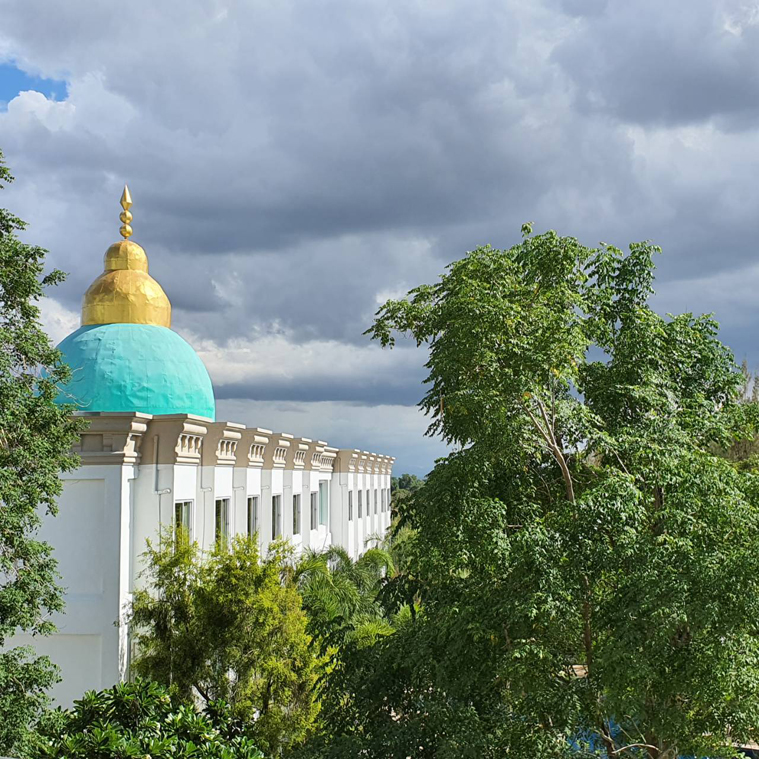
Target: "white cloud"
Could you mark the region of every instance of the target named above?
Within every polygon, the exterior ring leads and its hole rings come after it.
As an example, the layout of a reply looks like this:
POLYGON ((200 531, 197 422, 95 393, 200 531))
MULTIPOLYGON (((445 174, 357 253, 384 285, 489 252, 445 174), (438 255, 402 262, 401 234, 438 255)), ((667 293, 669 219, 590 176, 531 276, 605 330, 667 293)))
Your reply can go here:
POLYGON ((55 346, 80 326, 80 315, 67 308, 51 297, 43 297, 39 303, 41 324, 55 346))
POLYGON ((31 90, 21 92, 8 103, 7 111, 0 116, 6 123, 7 128, 17 130, 32 129, 39 125, 51 131, 66 130, 71 128, 74 122, 76 109, 75 105, 67 100, 62 102, 51 99, 39 92, 31 90))

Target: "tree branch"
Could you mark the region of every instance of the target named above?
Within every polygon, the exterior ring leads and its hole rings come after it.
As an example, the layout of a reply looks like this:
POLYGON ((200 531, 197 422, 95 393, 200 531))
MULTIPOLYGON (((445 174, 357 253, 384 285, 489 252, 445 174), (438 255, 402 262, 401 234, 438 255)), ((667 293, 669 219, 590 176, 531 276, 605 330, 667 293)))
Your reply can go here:
POLYGON ((571 474, 562 451, 556 441, 554 433, 551 427, 545 407, 538 396, 535 399, 545 426, 544 428, 526 403, 522 402, 524 407, 533 424, 545 442, 550 452, 560 467, 565 486, 567 497, 571 503, 575 503, 575 496, 571 474))

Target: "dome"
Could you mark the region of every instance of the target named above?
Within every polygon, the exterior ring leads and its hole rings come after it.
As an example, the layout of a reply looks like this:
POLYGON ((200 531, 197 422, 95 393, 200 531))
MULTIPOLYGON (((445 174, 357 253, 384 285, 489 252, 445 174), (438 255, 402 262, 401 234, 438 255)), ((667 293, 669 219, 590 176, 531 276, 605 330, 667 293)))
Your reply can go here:
POLYGON ((131 323, 152 324, 169 327, 171 323, 171 305, 160 284, 148 274, 148 261, 144 250, 138 244, 126 239, 110 245, 104 257, 104 271, 92 284, 84 295, 82 306, 82 325, 117 323, 131 323))
POLYGON ((84 325, 64 339, 58 347, 65 361, 72 369, 72 379, 61 391, 58 402, 73 403, 80 412, 141 412, 154 415, 171 414, 192 414, 215 420, 215 403, 211 380, 203 363, 189 344, 169 328, 152 324, 129 323, 84 325))

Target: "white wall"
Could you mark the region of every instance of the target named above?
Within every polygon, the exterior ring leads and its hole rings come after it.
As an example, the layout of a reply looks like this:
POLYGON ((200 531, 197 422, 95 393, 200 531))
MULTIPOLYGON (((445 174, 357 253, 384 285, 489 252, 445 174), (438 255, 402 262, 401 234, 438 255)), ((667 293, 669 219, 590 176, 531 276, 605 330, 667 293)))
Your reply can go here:
POLYGON ((294 470, 177 465, 86 465, 62 476, 64 487, 59 502, 59 516, 45 519, 40 537, 53 545, 66 591, 66 612, 55 617, 58 633, 44 640, 15 636, 12 645, 28 644, 49 655, 62 669, 63 681, 51 690, 56 703, 67 707, 87 690, 107 688, 126 675, 129 650, 126 625, 115 626, 131 599, 147 539, 157 540, 160 523, 172 524, 176 501, 193 501, 192 533, 204 550, 212 549, 215 533, 215 499, 230 498, 230 532, 247 534, 247 497, 259 496, 259 537, 262 554, 266 552, 272 535, 272 495, 283 496, 283 533, 300 549, 306 545, 321 551, 333 542, 345 547, 354 558, 364 551, 366 536, 386 530, 390 514, 374 508, 374 487, 389 487, 390 476, 353 472, 333 473, 316 470, 294 470), (318 492, 320 482, 329 483, 327 526, 310 522, 310 493, 318 492), (301 494, 301 536, 292 536, 292 495, 301 494), (353 491, 353 520, 348 522, 348 489, 353 491), (358 519, 358 489, 363 493, 362 519, 358 519), (370 502, 366 505, 366 490, 370 490, 370 502))

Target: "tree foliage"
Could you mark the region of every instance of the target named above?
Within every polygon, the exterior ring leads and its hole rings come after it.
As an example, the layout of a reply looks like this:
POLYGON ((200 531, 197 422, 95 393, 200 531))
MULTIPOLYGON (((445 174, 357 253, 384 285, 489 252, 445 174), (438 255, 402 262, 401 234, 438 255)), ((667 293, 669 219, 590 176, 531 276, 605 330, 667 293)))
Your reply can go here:
POLYGON ((43 720, 35 747, 29 759, 144 759, 262 759, 263 755, 246 733, 246 727, 233 717, 224 702, 210 703, 202 714, 178 697, 175 691, 145 680, 120 684, 100 692, 90 691, 74 704, 74 709, 51 712, 43 720))
POLYGON ((729 350, 717 340, 717 324, 710 316, 659 316, 650 306, 656 246, 633 243, 627 253, 606 244, 592 250, 553 232, 535 236, 526 224, 523 242, 509 249, 478 248, 451 265, 436 284, 422 286, 383 306, 370 333, 384 345, 392 345, 398 331, 429 350, 427 391, 420 405, 431 417, 430 430, 459 449, 437 463, 424 486, 405 503, 402 521, 416 529, 415 566, 423 610, 356 660, 344 723, 333 755, 399 756, 563 756, 567 751, 671 759, 679 755, 730 755, 734 743, 757 738, 759 719, 759 478, 737 470, 713 452, 757 433, 757 404, 741 402, 742 377, 729 350))
MULTIPOLYGON (((47 657, 36 656, 31 647, 12 647, 12 637, 18 630, 33 635, 47 635, 54 629, 49 615, 62 609, 63 603, 51 547, 37 538, 43 513, 56 514, 56 498, 61 491, 60 472, 75 468, 78 459, 69 452, 83 421, 70 418, 70 408, 55 405, 59 385, 69 380, 69 371, 41 328, 38 304, 45 288, 60 282, 64 275, 57 270, 44 275, 44 249, 24 243, 17 237, 26 225, 6 210, 0 208, 0 649, 0 731, 0 753, 9 752, 22 745, 27 728, 46 703, 45 689, 58 680, 57 669, 47 657)), ((13 180, 0 155, 0 189, 13 180)))
POLYGON ((220 547, 207 557, 202 557, 196 544, 182 538, 174 542, 168 534, 158 547, 148 546, 144 576, 146 588, 135 592, 131 620, 136 630, 137 655, 133 666, 136 673, 173 687, 187 703, 199 696, 207 705, 219 699, 228 703, 234 717, 251 724, 251 734, 262 749, 273 756, 304 739, 315 719, 319 708, 314 687, 320 661, 306 628, 307 623, 299 594, 292 581, 291 550, 283 543, 273 543, 268 556, 260 558, 256 539, 236 537, 229 548, 220 547))

